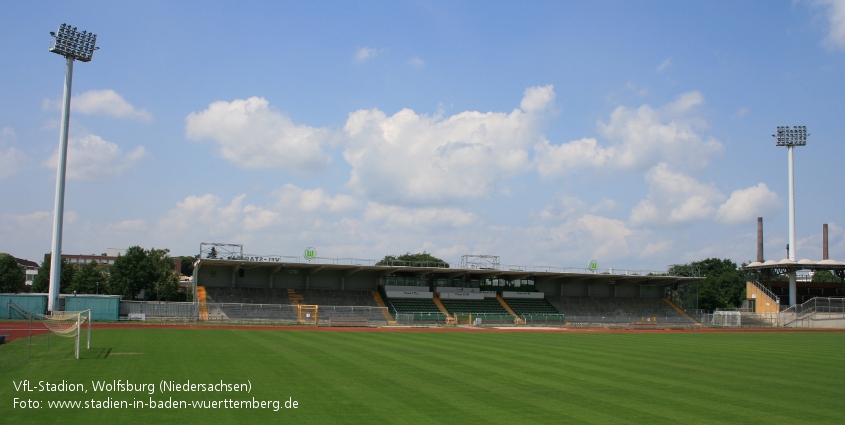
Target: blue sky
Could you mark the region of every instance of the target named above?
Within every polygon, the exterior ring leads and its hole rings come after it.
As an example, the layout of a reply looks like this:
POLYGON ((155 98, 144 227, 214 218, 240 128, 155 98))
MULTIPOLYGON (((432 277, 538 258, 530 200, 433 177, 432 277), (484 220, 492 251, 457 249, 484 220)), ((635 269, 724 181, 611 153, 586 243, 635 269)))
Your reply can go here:
POLYGON ((48 51, 49 33, 65 22, 99 35, 92 62, 75 63, 63 253, 88 254, 134 245, 170 249, 174 255, 196 255, 201 242, 239 243, 250 254, 295 256, 311 245, 320 257, 378 259, 385 255, 425 251, 457 264, 463 254, 499 255, 503 264, 585 267, 594 258, 601 268, 663 270, 669 265, 718 256, 740 262, 756 259, 756 217, 764 216, 767 260, 784 258, 788 234, 787 152, 770 137, 778 125, 806 125, 811 134, 806 147, 796 148, 797 258, 821 259, 821 226, 829 223, 831 257, 845 260, 844 183, 842 177, 845 93, 845 1, 682 1, 498 2, 466 1, 302 2, 0 1, 0 220, 0 251, 38 261, 50 250, 64 60, 48 51))

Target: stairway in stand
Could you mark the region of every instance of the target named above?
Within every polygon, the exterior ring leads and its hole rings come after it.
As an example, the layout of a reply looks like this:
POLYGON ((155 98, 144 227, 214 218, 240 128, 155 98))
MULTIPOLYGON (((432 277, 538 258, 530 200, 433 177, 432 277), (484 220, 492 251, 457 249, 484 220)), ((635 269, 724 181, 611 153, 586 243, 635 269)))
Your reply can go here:
POLYGON ((382 311, 384 317, 388 324, 396 324, 396 322, 392 316, 378 291, 372 291, 373 297, 377 305, 378 306, 384 308, 382 311))
POLYGON ((302 304, 303 298, 303 296, 297 294, 295 290, 288 287, 287 292, 291 305, 298 305, 302 304))
POLYGON ((524 319, 520 318, 506 302, 500 294, 496 294, 497 299, 505 310, 514 317, 514 323, 517 325, 525 324, 524 319))
POLYGON ((197 286, 197 300, 199 304, 199 320, 207 322, 208 318, 207 297, 205 287, 203 286, 197 286))
POLYGON ((440 299, 436 292, 432 294, 433 296, 433 301, 438 308, 446 317, 446 324, 451 324, 456 325, 457 321, 455 317, 449 313, 449 312, 443 304, 440 299))

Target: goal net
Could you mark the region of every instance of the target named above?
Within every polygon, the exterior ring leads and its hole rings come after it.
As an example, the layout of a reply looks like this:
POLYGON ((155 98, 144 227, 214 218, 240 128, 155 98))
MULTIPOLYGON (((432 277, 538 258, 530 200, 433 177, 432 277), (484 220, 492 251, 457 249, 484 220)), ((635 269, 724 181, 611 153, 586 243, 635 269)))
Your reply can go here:
POLYGON ((724 311, 716 310, 713 314, 711 320, 711 326, 728 327, 741 327, 741 315, 739 311, 724 311))
POLYGON ((23 319, 30 321, 30 346, 32 342, 32 328, 34 324, 41 324, 49 331, 48 336, 48 349, 49 347, 49 334, 55 335, 66 338, 75 338, 74 345, 75 356, 78 360, 80 356, 80 348, 81 332, 87 323, 87 339, 86 348, 90 350, 91 330, 91 310, 77 311, 66 311, 58 312, 48 315, 29 312, 10 302, 9 305, 10 309, 23 319))

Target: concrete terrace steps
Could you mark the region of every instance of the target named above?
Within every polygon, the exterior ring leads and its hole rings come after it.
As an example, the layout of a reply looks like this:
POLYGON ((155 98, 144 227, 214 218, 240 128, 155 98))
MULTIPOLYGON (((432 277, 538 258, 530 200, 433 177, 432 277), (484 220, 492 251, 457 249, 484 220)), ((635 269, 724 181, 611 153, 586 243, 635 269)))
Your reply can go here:
POLYGON ((372 291, 372 294, 377 306, 384 308, 383 313, 384 317, 388 324, 395 325, 396 323, 395 319, 392 316, 382 298, 378 291, 372 291))
POLYGON ((517 315, 506 302, 503 297, 499 294, 495 296, 505 310, 514 317, 514 323, 518 325, 523 324, 525 324, 525 321, 521 318, 517 316, 517 315))
POLYGON ((438 308, 446 317, 446 324, 458 324, 454 316, 450 314, 436 293, 432 293, 432 300, 438 308))

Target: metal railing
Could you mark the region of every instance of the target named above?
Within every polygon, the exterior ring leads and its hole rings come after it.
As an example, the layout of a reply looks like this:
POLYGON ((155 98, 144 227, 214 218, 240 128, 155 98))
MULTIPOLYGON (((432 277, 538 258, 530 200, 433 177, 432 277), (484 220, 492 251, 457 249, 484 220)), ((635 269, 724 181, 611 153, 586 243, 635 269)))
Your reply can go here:
MULTIPOLYGON (((189 303, 167 302, 121 301, 120 306, 120 316, 127 319, 168 322, 173 321, 197 321, 243 323, 288 324, 297 324, 300 318, 298 305, 284 304, 219 303, 189 303), (202 309, 206 314, 200 315, 202 309)), ((318 311, 319 324, 328 323, 331 318, 366 318, 370 324, 388 324, 385 317, 386 307, 361 306, 319 306, 318 311)))
POLYGON ((757 281, 750 281, 760 291, 771 299, 771 301, 779 305, 780 303, 780 297, 767 288, 763 285, 757 281))

